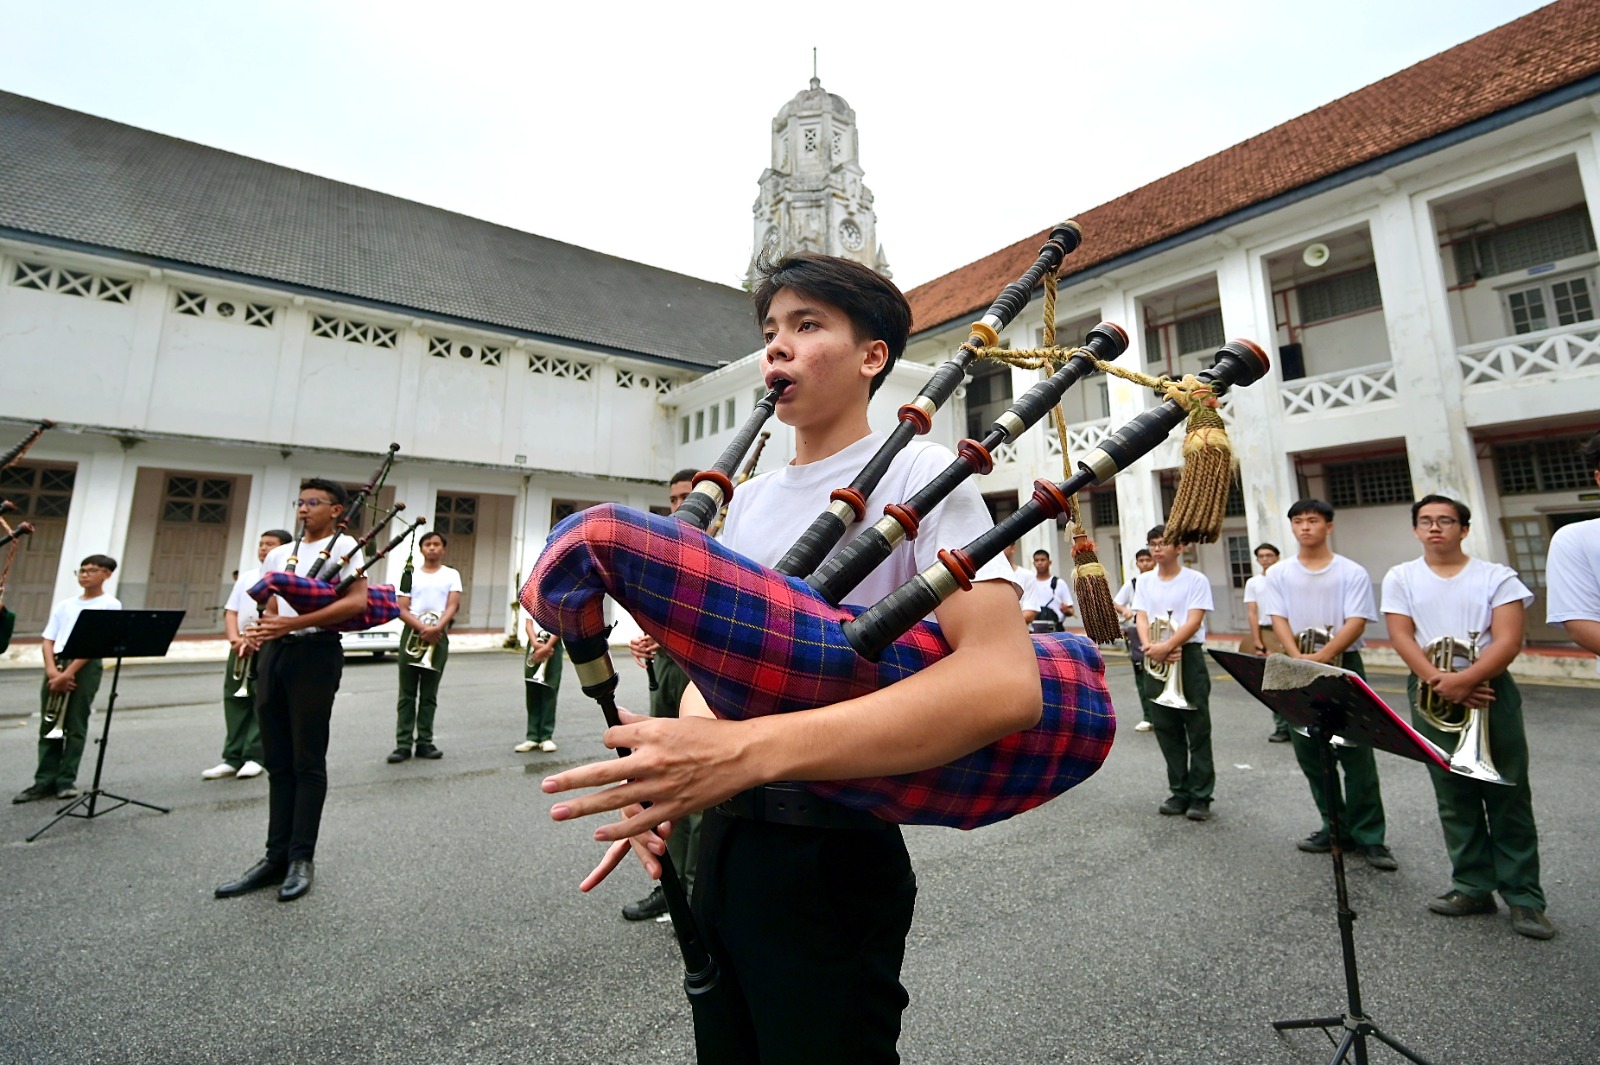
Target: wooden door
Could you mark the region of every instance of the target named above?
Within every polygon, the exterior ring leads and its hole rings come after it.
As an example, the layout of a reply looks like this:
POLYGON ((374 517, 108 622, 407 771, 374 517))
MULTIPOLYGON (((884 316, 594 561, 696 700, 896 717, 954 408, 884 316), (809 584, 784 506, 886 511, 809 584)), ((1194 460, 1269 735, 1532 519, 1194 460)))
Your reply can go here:
POLYGON ((456 628, 481 628, 486 624, 473 613, 473 576, 477 529, 479 498, 475 495, 439 493, 436 498, 435 518, 432 528, 446 536, 448 543, 444 562, 459 572, 463 588, 455 624, 456 628))
POLYGON ((150 609, 181 609, 186 611, 180 632, 219 632, 223 630, 222 614, 232 582, 227 547, 235 485, 232 477, 168 473, 165 480, 153 547, 146 603, 150 609))
MULTIPOLYGON (((4 516, 14 529, 22 520, 34 525, 34 534, 21 540, 6 582, 4 604, 17 615, 17 635, 36 636, 42 632, 51 611, 56 576, 60 566, 75 471, 73 466, 20 464, 0 472, 0 498, 12 501, 18 509, 4 516)), ((0 549, 0 565, 4 562, 5 549, 0 549)))

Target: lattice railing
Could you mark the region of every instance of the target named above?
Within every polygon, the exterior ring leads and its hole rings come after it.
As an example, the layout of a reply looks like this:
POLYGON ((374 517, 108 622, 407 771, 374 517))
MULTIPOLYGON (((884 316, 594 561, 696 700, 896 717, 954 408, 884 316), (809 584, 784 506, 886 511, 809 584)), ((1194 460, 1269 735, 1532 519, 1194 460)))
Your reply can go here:
POLYGON ((1590 322, 1575 326, 1563 326, 1458 349, 1458 359, 1465 387, 1493 385, 1531 378, 1564 377, 1600 371, 1600 324, 1590 322))
POLYGON ((1397 400, 1394 366, 1390 363, 1382 363, 1285 382, 1279 389, 1286 415, 1311 415, 1366 408, 1377 402, 1397 400))
POLYGON ((1015 463, 1017 459, 1017 449, 1015 441, 998 445, 991 454, 996 465, 1008 463, 1015 463))

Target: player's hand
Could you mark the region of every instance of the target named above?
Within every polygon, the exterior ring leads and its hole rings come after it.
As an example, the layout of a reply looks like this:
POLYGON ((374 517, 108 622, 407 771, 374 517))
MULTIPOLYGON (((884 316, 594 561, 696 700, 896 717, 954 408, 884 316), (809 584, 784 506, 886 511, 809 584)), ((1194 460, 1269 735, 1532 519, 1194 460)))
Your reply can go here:
POLYGON ((75 677, 62 672, 49 679, 48 687, 51 692, 58 693, 71 692, 75 690, 77 686, 75 677))
POLYGON ((652 659, 659 650, 659 645, 655 639, 647 634, 644 634, 629 641, 629 651, 635 662, 642 668, 652 659))
POLYGON ((550 814, 558 822, 650 802, 651 809, 625 815, 622 821, 598 827, 593 838, 607 842, 641 836, 663 821, 676 820, 685 814, 709 808, 763 781, 752 768, 747 753, 748 723, 693 716, 674 718, 652 718, 621 711, 622 725, 608 729, 602 738, 608 748, 629 747, 629 756, 585 765, 548 777, 541 784, 547 795, 588 787, 601 789, 556 803, 550 814))
POLYGON ((264 615, 250 628, 250 637, 255 647, 259 649, 265 642, 282 637, 296 630, 298 617, 274 614, 264 615))
POLYGON ((1428 684, 1439 696, 1452 703, 1481 707, 1487 707, 1495 700, 1493 691, 1488 684, 1464 679, 1461 673, 1441 672, 1428 680, 1428 684))
MULTIPOLYGON (((623 860, 630 851, 635 854, 648 877, 658 880, 662 873, 660 856, 666 853, 665 840, 670 836, 671 822, 664 822, 653 830, 610 844, 598 865, 579 883, 580 891, 587 892, 600 884, 623 860)), ((622 812, 624 819, 643 813, 643 808, 636 805, 625 808, 622 812)))

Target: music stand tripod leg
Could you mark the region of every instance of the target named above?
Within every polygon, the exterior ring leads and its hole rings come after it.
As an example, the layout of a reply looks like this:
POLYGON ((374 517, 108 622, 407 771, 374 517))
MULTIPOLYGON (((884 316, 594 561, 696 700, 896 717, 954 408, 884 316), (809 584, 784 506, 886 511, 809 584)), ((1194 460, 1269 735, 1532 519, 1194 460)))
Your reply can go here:
POLYGON ((1334 729, 1319 725, 1309 728, 1311 737, 1319 746, 1325 793, 1327 797, 1329 833, 1334 874, 1344 973, 1347 987, 1347 1013, 1340 1017, 1274 1021, 1272 1026, 1280 1032, 1291 1029, 1344 1027, 1345 1034, 1330 1061, 1330 1065, 1344 1063, 1353 1048, 1356 1065, 1367 1065, 1367 1036, 1371 1035, 1418 1065, 1431 1064, 1383 1033, 1364 1014, 1362 1008, 1353 932, 1355 913, 1350 909, 1343 854, 1337 763, 1332 742, 1334 729))
POLYGON ((116 662, 97 754, 95 772, 91 788, 62 810, 58 811, 54 819, 33 834, 25 838, 25 842, 32 842, 66 817, 74 816, 86 819, 92 819, 118 809, 124 805, 136 805, 164 813, 169 813, 171 809, 106 791, 100 787, 100 783, 111 721, 114 711, 122 661, 120 656, 116 662), (97 810, 97 800, 101 796, 118 801, 114 804, 97 810), (79 806, 87 806, 87 811, 83 813, 73 813, 79 806))

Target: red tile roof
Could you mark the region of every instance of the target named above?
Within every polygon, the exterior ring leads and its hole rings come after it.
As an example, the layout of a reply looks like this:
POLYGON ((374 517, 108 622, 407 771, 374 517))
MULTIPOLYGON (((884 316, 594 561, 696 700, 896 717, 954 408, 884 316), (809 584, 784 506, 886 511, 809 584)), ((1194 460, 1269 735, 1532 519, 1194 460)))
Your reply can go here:
MULTIPOLYGON (((1600 73, 1600 4, 1592 0, 1560 0, 1109 202, 1072 216, 1083 226, 1085 244, 1067 260, 1064 278, 1353 167, 1379 158, 1600 73)), ((1002 288, 1031 265, 1048 231, 1042 231, 908 292, 917 332, 985 309, 1002 288)))

